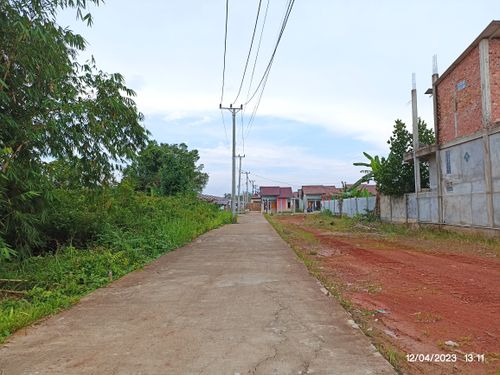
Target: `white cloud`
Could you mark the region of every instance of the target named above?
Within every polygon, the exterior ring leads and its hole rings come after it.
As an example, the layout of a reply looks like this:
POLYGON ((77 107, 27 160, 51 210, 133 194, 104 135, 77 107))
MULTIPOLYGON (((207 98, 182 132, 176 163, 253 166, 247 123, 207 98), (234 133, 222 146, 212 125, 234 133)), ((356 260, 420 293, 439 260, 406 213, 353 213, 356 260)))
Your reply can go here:
MULTIPOLYGON (((302 185, 315 184, 334 184, 339 187, 342 181, 353 182, 360 177, 359 168, 353 167, 351 163, 326 157, 324 158, 313 154, 308 148, 297 146, 290 146, 259 142, 259 144, 251 144, 252 153, 243 159, 242 169, 251 171, 250 179, 255 179, 258 185, 291 185, 296 189, 302 185)), ((201 162, 210 168, 206 170, 211 177, 205 192, 213 194, 220 194, 231 191, 231 152, 229 148, 222 145, 212 148, 200 148, 201 162)))

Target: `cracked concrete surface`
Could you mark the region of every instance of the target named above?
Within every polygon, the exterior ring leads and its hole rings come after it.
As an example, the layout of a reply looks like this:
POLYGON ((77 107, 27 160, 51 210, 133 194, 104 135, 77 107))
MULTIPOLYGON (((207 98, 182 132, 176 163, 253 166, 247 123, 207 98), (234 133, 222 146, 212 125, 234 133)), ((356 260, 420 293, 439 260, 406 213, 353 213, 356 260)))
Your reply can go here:
POLYGON ((14 335, 0 350, 0 375, 20 374, 224 374, 396 374, 388 362, 373 348, 367 337, 347 323, 350 318, 334 299, 323 294, 317 283, 291 250, 260 214, 248 214, 240 218, 240 224, 226 226, 208 233, 183 248, 162 257, 144 269, 128 275, 110 285, 91 294, 74 307, 14 335))

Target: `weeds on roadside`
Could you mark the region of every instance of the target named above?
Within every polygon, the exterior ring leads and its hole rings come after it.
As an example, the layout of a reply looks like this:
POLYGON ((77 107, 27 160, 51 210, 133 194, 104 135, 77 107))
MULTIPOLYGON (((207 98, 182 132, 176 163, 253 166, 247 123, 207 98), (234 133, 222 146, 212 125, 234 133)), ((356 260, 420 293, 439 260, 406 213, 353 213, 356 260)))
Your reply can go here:
POLYGON ((20 260, 0 263, 0 279, 16 279, 25 280, 25 290, 14 295, 0 296, 0 343, 13 332, 43 317, 69 306, 91 291, 108 284, 110 280, 118 278, 133 270, 137 269, 166 252, 181 246, 203 233, 231 221, 231 213, 219 210, 216 206, 201 202, 193 197, 153 197, 138 193, 128 194, 121 192, 113 192, 100 197, 94 206, 84 197, 73 196, 62 202, 61 213, 55 212, 51 219, 52 237, 57 239, 59 227, 60 233, 72 233, 66 228, 75 228, 67 245, 60 246, 54 251, 43 256, 35 256, 20 260), (91 240, 85 244, 85 235, 91 240), (71 242, 79 244, 79 248, 73 246, 71 242))

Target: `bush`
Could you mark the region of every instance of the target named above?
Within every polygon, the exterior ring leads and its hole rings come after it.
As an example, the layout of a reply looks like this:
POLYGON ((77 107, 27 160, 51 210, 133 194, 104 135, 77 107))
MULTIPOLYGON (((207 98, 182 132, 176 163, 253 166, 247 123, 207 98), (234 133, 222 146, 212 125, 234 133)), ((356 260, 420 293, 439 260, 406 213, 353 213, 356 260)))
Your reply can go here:
POLYGON ((219 210, 217 206, 197 200, 194 196, 154 197, 135 192, 124 186, 93 193, 82 191, 57 191, 56 198, 59 203, 57 210, 49 214, 44 232, 48 242, 54 246, 47 252, 40 251, 41 255, 1 263, 0 278, 25 280, 21 286, 26 293, 22 298, 4 298, 0 303, 0 342, 16 330, 42 317, 67 307, 92 290, 108 284, 110 274, 115 279, 142 266, 166 252, 181 246, 207 231, 231 221, 231 213, 219 210))

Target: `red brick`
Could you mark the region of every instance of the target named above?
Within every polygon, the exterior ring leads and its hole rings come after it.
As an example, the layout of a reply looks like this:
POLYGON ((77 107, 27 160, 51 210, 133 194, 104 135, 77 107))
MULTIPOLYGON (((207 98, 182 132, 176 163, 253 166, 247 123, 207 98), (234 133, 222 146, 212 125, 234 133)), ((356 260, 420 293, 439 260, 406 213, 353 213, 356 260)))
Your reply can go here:
POLYGON ((438 115, 439 143, 444 144, 454 139, 472 134, 482 129, 482 117, 481 94, 480 76, 479 53, 479 49, 477 45, 443 80, 439 82, 437 90, 438 94, 438 115), (457 91, 457 83, 463 80, 466 82, 466 87, 461 90, 457 91), (455 100, 456 102, 457 126, 455 132, 455 100))

